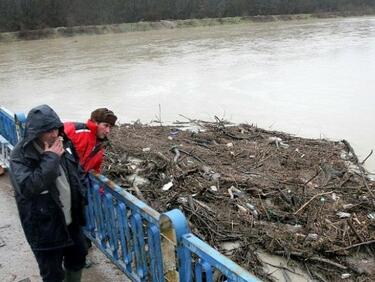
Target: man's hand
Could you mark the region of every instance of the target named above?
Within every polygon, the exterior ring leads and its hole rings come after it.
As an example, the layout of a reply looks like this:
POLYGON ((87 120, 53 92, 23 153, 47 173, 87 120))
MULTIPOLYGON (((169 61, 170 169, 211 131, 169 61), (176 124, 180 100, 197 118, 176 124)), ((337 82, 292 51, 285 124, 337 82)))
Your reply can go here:
POLYGON ((44 142, 44 151, 47 152, 52 152, 58 155, 59 156, 61 156, 64 152, 63 144, 61 139, 59 138, 57 138, 54 143, 50 146, 49 146, 47 142, 44 142))

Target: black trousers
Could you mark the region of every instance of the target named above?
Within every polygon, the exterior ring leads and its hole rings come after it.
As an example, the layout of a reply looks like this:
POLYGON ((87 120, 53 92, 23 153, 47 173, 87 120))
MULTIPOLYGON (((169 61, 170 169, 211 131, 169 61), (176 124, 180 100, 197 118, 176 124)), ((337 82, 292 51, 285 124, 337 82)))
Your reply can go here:
POLYGON ((43 282, 60 282, 64 280, 65 273, 64 272, 64 268, 69 271, 78 271, 82 269, 85 265, 85 261, 88 250, 87 245, 86 238, 83 234, 81 228, 73 228, 69 227, 68 229, 71 237, 74 243, 72 246, 50 250, 37 251, 35 250, 33 251, 37 261, 43 282))

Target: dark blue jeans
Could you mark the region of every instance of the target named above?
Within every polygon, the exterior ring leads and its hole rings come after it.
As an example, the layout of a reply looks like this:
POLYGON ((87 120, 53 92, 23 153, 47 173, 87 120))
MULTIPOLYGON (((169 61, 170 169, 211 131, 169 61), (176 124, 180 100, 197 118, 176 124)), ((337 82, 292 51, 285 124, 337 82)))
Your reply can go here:
POLYGON ((63 262, 65 270, 74 271, 78 271, 82 269, 85 265, 85 261, 88 251, 86 239, 83 234, 81 228, 68 228, 71 237, 74 243, 73 245, 68 247, 55 249, 53 250, 33 251, 37 261, 43 282, 59 282, 63 281, 65 276, 63 266, 63 262))

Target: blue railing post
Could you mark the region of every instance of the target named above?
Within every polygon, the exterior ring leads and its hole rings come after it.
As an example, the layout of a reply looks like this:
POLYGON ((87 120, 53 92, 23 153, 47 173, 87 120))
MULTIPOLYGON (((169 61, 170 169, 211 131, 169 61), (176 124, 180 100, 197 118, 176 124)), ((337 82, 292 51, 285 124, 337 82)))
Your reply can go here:
POLYGON ((85 229, 85 233, 99 248, 106 255, 133 281, 164 281, 161 249, 160 244, 159 218, 160 214, 132 195, 102 175, 91 172, 88 176, 89 183, 87 217, 89 219, 85 229))
POLYGON ((10 152, 11 152, 18 141, 22 138, 24 129, 25 117, 24 113, 15 114, 0 106, 0 166, 4 166, 6 169, 9 165, 8 160, 10 156, 10 152))
POLYGON ((17 138, 17 142, 22 139, 24 135, 25 127, 26 117, 24 113, 16 113, 14 116, 15 125, 17 138))
POLYGON ((132 261, 131 248, 130 244, 131 240, 129 228, 128 218, 126 212, 127 209, 125 203, 120 203, 118 207, 119 220, 120 236, 120 241, 123 254, 123 261, 125 264, 127 272, 131 272, 131 265, 132 261))
MULTIPOLYGON (((176 246, 177 252, 177 257, 179 264, 175 271, 179 274, 174 274, 171 281, 179 281, 183 282, 198 281, 213 281, 213 273, 216 272, 229 281, 246 282, 260 282, 257 278, 226 257, 190 232, 186 218, 180 210, 175 209, 161 215, 160 220, 160 224, 161 234, 176 246), (194 277, 191 270, 194 269, 194 277)), ((170 254, 170 250, 163 248, 170 254)))
MULTIPOLYGON (((166 239, 166 244, 173 244, 176 248, 177 257, 178 263, 178 269, 171 269, 170 271, 171 279, 181 281, 191 281, 192 273, 192 263, 191 252, 181 244, 182 240, 182 236, 190 233, 190 231, 185 217, 181 211, 177 209, 175 209, 162 214, 160 220, 160 227, 162 236, 166 239)), ((167 255, 170 256, 169 247, 167 246, 162 249, 166 254, 163 253, 164 257, 167 255)))
POLYGON ((161 248, 160 231, 158 226, 154 225, 150 225, 148 229, 148 235, 150 239, 149 244, 150 255, 151 261, 151 265, 152 281, 163 281, 163 268, 162 261, 163 261, 161 248))

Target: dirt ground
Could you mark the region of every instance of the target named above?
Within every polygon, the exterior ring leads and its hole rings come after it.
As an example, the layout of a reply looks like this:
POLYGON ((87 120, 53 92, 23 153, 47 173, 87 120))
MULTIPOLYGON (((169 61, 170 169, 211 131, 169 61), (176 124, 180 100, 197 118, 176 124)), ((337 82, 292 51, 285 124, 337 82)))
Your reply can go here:
MULTIPOLYGON (((26 282, 37 282, 41 281, 37 265, 30 248, 25 239, 19 219, 12 188, 7 175, 4 175, 0 177, 0 282, 7 282, 19 281, 26 282)), ((102 281, 131 281, 115 266, 94 246, 89 253, 89 258, 93 264, 90 268, 84 269, 82 282, 102 281)))
POLYGON ((347 141, 332 141, 320 139, 305 139, 274 131, 267 131, 248 124, 231 125, 221 119, 211 123, 189 119, 188 124, 179 122, 172 126, 153 126, 138 124, 126 124, 114 129, 108 146, 104 174, 160 212, 176 208, 182 209, 188 219, 193 232, 263 280, 272 280, 271 273, 264 271, 264 263, 257 253, 262 252, 283 257, 287 264, 274 266, 283 272, 286 281, 290 281, 288 274, 293 273, 296 266, 307 272, 311 280, 324 281, 375 281, 375 183, 362 166, 364 160, 360 161, 347 141))

